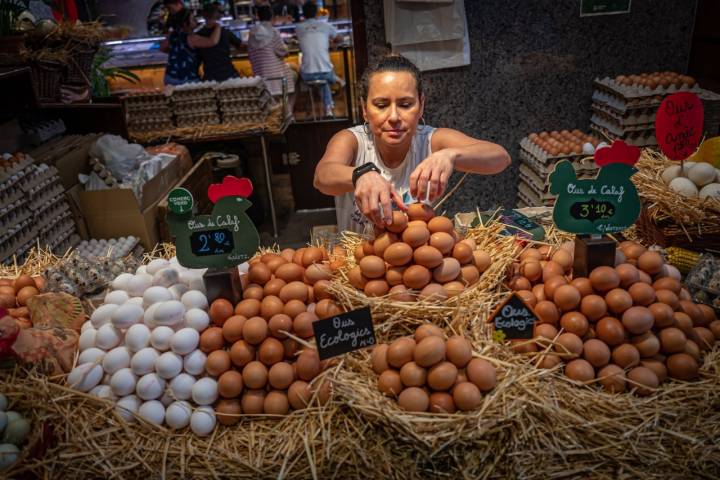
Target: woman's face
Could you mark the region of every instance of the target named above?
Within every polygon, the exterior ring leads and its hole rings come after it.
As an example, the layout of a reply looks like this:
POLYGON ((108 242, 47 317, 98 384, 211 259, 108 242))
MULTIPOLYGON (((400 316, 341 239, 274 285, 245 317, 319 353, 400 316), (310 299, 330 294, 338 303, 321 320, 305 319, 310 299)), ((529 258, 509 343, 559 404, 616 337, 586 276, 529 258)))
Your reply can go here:
POLYGON ((409 72, 382 72, 371 75, 369 79, 368 92, 368 97, 363 107, 364 117, 376 139, 388 145, 399 145, 409 141, 414 135, 423 112, 423 99, 419 97, 415 79, 409 72))

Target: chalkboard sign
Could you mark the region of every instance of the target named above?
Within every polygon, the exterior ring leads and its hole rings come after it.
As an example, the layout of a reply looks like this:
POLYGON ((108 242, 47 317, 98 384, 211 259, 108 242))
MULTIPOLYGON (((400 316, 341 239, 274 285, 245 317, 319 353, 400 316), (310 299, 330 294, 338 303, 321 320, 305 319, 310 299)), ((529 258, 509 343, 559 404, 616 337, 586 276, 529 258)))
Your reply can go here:
POLYGON ((232 233, 226 229, 219 229, 217 230, 209 230, 201 232, 195 232, 191 234, 190 244, 193 254, 200 256, 211 255, 217 255, 226 254, 232 252, 234 245, 232 233))
POLYGON ((317 321, 312 324, 317 347, 320 359, 322 360, 360 349, 370 347, 376 344, 372 318, 369 307, 367 307, 317 321))
POLYGON ((574 203, 571 207, 570 212, 573 218, 580 220, 586 219, 592 222, 598 219, 607 219, 612 217, 615 212, 615 208, 611 202, 601 201, 597 201, 594 197, 588 201, 574 203))
POLYGON ((496 333, 495 338, 500 340, 521 339, 528 339, 533 338, 534 323, 538 320, 531 307, 527 305, 517 293, 513 293, 510 297, 505 300, 493 313, 492 320, 496 333))
POLYGON ((655 125, 656 133, 656 138, 661 149, 668 158, 675 160, 684 160, 694 153, 702 137, 704 120, 703 104, 696 94, 688 92, 681 92, 670 95, 663 100, 657 112, 655 125))

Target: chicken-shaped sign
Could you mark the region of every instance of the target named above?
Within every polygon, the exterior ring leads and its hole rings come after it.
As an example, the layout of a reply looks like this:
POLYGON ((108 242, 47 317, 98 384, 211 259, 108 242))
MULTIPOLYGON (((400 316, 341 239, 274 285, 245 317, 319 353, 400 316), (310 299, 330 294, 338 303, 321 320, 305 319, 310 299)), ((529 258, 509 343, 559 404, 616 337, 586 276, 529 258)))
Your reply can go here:
POLYGON ((221 184, 212 184, 208 189, 208 197, 214 205, 210 215, 193 216, 193 198, 188 190, 181 188, 173 189, 168 196, 168 221, 171 233, 175 238, 177 257, 180 264, 188 268, 227 268, 241 264, 251 258, 259 247, 259 237, 254 225, 245 212, 252 205, 247 199, 252 193, 252 184, 249 179, 226 176, 221 184))
POLYGON ((553 210, 553 219, 558 229, 577 234, 604 234, 622 231, 634 224, 640 214, 640 203, 637 191, 631 179, 632 175, 638 171, 634 167, 640 155, 640 149, 617 139, 610 147, 598 149, 595 154, 595 162, 600 168, 596 179, 578 179, 573 165, 568 161, 562 161, 556 164, 555 169, 550 176, 550 192, 558 196, 553 210))

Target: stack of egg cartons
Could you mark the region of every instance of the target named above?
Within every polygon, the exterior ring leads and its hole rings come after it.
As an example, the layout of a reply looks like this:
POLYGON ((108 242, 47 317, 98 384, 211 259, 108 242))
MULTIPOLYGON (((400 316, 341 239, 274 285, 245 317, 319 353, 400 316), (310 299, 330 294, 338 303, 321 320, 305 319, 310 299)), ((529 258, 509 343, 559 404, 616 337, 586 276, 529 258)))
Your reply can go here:
POLYGON ((185 127, 205 125, 215 125, 220 123, 217 104, 215 89, 217 82, 211 81, 209 82, 193 82, 173 87, 172 90, 171 98, 177 127, 185 127))
POLYGON ((128 129, 132 131, 152 131, 167 130, 173 128, 172 111, 169 98, 165 91, 156 89, 134 92, 123 97, 128 129))
POLYGON ((219 107, 223 123, 252 123, 261 124, 265 122, 271 105, 271 96, 263 79, 259 76, 229 79, 217 85, 216 89, 219 107))

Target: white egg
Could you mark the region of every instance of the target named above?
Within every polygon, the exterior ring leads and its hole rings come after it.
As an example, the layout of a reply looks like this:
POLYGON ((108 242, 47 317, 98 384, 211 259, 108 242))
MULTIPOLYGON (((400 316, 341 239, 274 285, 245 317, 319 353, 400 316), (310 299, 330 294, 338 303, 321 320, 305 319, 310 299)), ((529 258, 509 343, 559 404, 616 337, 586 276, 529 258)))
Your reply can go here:
POLYGON ((108 244, 113 245, 117 243, 118 243, 117 239, 113 239, 115 238, 108 240, 108 244))
POLYGON ((91 348, 95 346, 97 331, 96 329, 91 327, 86 329, 81 334, 78 341, 78 347, 81 352, 91 348))
POLYGON ((110 385, 114 394, 121 397, 124 396, 129 395, 135 391, 137 377, 130 368, 123 368, 113 374, 110 381, 110 385))
POLYGON ((150 400, 141 405, 138 410, 138 415, 142 418, 150 423, 157 425, 162 425, 165 417, 165 408, 162 403, 156 400, 150 400))
POLYGON ((720 197, 720 183, 711 183, 706 185, 700 190, 699 195, 699 199, 705 199, 709 197, 713 197, 717 198, 720 197))
POLYGON ((181 300, 184 306, 189 309, 194 308, 198 308, 204 310, 208 310, 208 302, 206 296, 201 292, 197 290, 189 290, 182 296, 181 300))
POLYGON ((685 161, 684 163, 683 161, 683 173, 686 177, 689 173, 690 169, 696 165, 696 162, 689 161, 685 161))
POLYGON ((77 365, 81 365, 87 363, 95 363, 100 364, 105 356, 106 352, 100 349, 93 347, 83 350, 78 357, 77 365))
POLYGON ((130 273, 122 273, 115 278, 112 283, 112 288, 115 290, 122 290, 127 291, 128 289, 130 280, 135 276, 130 273))
POLYGON ((208 326, 210 321, 207 313, 203 310, 196 308, 190 308, 185 314, 185 322, 187 326, 196 330, 200 332, 204 331, 208 326))
POLYGON ((124 303, 129 304, 135 305, 141 307, 143 307, 143 298, 141 297, 132 297, 126 302, 124 303))
POLYGON ((159 304, 155 310, 153 318, 154 322, 158 325, 173 326, 182 321, 185 313, 185 307, 180 301, 174 300, 169 300, 159 304))
POLYGON ((679 281, 681 280, 681 274, 679 270, 675 266, 668 264, 664 264, 661 270, 661 273, 657 276, 662 277, 666 276, 673 278, 679 281))
POLYGON ((119 370, 130 366, 131 355, 127 348, 123 346, 119 346, 106 353, 103 359, 102 366, 106 373, 113 374, 119 370))
POLYGON ((591 143, 587 142, 583 144, 582 149, 583 154, 588 155, 592 155, 595 153, 595 149, 591 143))
POLYGON ((87 321, 85 321, 81 327, 80 333, 82 333, 87 330, 91 328, 94 328, 92 324, 88 319, 87 321))
POLYGON ((111 387, 108 385, 98 385, 88 392, 89 394, 98 398, 114 401, 118 398, 112 391, 111 387))
POLYGON ((116 403, 116 412, 127 422, 134 422, 135 420, 133 413, 137 413, 138 410, 141 403, 140 399, 134 395, 128 395, 119 399, 116 403))
POLYGON ((131 326, 125 333, 125 344, 130 352, 136 352, 146 347, 150 344, 150 338, 151 334, 150 330, 145 324, 140 323, 131 326))
POLYGON ((143 295, 144 306, 147 308, 148 306, 162 302, 174 299, 172 292, 168 288, 160 286, 152 286, 145 291, 143 295))
POLYGON ((130 279, 128 283, 128 291, 131 296, 137 297, 141 297, 144 293, 152 284, 152 276, 148 274, 137 274, 130 279))
POLYGON ((169 287, 179 282, 179 275, 178 271, 173 268, 164 268, 156 272, 153 276, 153 285, 161 286, 165 287, 169 287))
POLYGON ((153 275, 162 269, 170 266, 170 262, 164 259, 155 259, 147 264, 146 269, 148 274, 153 275))
POLYGON ((140 322, 144 314, 143 308, 132 303, 125 303, 117 308, 111 315, 111 323, 117 328, 122 329, 126 329, 140 322))
POLYGON ((195 382, 192 388, 192 400, 199 405, 209 405, 213 403, 217 400, 218 396, 217 381, 209 377, 204 377, 195 382))
POLYGON ((138 267, 136 271, 136 275, 144 274, 148 274, 147 269, 145 265, 141 265, 143 266, 138 267))
POLYGON ((189 287, 184 284, 180 283, 177 283, 168 288, 175 300, 181 300, 183 294, 184 295, 188 290, 189 292, 189 287))
POLYGON ((160 304, 153 304, 146 308, 144 315, 144 322, 150 329, 154 329, 157 325, 155 324, 154 317, 154 313, 155 309, 160 304))
POLYGON ((191 398, 192 388, 196 382, 196 378, 186 373, 181 373, 169 382, 169 389, 174 399, 179 400, 187 400, 191 398))
POLYGON ((698 187, 702 187, 713 182, 716 177, 716 173, 715 169, 711 164, 704 162, 698 162, 688 170, 688 178, 695 183, 698 187))
POLYGON ((202 275, 195 275, 190 278, 188 285, 190 289, 198 291, 204 295, 206 294, 206 289, 204 279, 202 275))
POLYGON ((20 456, 20 449, 15 445, 11 443, 0 443, 0 471, 6 470, 14 466, 17 462, 20 456))
POLYGON ((661 175, 661 177, 665 184, 669 185, 671 181, 680 176, 681 169, 680 165, 672 165, 666 168, 665 168, 661 175))
POLYGON ((100 383, 103 376, 103 370, 101 366, 91 363, 87 363, 76 367, 68 374, 67 381, 68 386, 82 392, 87 392, 100 383))
POLYGON ((140 350, 134 354, 131 360, 131 368, 134 374, 139 375, 144 375, 153 372, 155 367, 155 362, 160 354, 153 348, 148 347, 140 350))
POLYGON ((122 332, 110 324, 104 324, 98 330, 95 339, 95 346, 99 348, 107 351, 119 345, 122 339, 122 332))
POLYGON ((191 430, 198 436, 207 436, 212 432, 216 424, 216 419, 214 410, 211 407, 205 406, 199 408, 192 413, 190 423, 191 430))
POLYGON ((182 371, 183 365, 183 358, 172 352, 165 352, 156 359, 155 364, 155 370, 160 377, 167 379, 171 379, 178 375, 182 371))
POLYGON ((92 324, 96 329, 103 325, 110 323, 112 314, 120 306, 116 304, 103 304, 94 311, 91 315, 90 320, 92 324))
POLYGON ((199 342, 199 335, 198 331, 192 328, 183 328, 174 333, 171 338, 170 347, 172 351, 180 355, 186 355, 197 349, 199 342))
POLYGON ((170 340, 172 336, 175 332, 169 327, 165 326, 160 326, 155 328, 154 328, 151 334, 150 342, 153 347, 161 352, 167 351, 170 347, 170 340))
POLYGON ((121 305, 129 300, 129 296, 127 292, 123 290, 114 290, 107 293, 104 299, 104 304, 112 304, 121 305))
POLYGON ((177 401, 170 404, 167 408, 165 416, 165 420, 168 426, 173 429, 180 429, 184 428, 189 424, 192 413, 192 407, 187 401, 177 401))
POLYGON ((165 390, 166 381, 155 373, 150 373, 141 377, 138 381, 136 387, 136 393, 138 397, 144 400, 152 400, 160 398, 165 390))
POLYGON ((595 147, 595 152, 602 148, 606 148, 610 146, 605 142, 603 141, 604 142, 599 142, 596 148, 595 147))
POLYGON ((683 177, 677 177, 671 181, 669 185, 670 189, 684 196, 689 197, 698 197, 698 191, 696 185, 692 181, 687 178, 683 177))
POLYGON ((201 350, 195 350, 189 354, 184 357, 183 362, 184 366, 184 370, 188 373, 192 375, 199 375, 204 372, 206 363, 207 357, 201 350))

